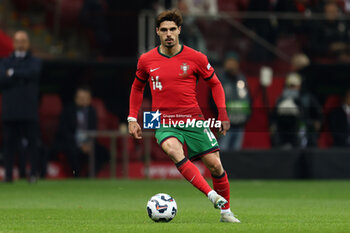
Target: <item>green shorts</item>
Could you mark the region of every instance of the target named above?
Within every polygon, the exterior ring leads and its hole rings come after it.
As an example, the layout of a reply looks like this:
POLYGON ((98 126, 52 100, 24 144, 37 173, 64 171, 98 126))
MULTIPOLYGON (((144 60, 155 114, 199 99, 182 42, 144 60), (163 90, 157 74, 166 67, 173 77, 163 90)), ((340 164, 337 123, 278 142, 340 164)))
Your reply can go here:
POLYGON ((182 144, 186 143, 188 151, 188 158, 192 161, 199 159, 203 156, 210 153, 220 150, 218 143, 214 135, 208 127, 182 127, 184 128, 178 127, 165 127, 161 126, 161 128, 156 130, 155 136, 159 145, 169 138, 174 137, 178 139, 182 144))

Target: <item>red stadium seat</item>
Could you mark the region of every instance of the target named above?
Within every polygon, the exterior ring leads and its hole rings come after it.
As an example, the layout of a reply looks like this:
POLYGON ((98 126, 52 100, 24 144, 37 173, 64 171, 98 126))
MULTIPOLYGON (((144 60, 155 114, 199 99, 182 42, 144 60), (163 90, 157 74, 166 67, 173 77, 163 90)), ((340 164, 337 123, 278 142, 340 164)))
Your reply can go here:
POLYGON ((50 145, 53 141, 58 125, 59 121, 59 117, 62 110, 62 104, 59 96, 55 94, 46 94, 42 96, 41 103, 39 107, 40 125, 40 127, 42 135, 42 139, 45 144, 50 145))
POLYGON ((267 94, 268 106, 263 101, 263 90, 260 84, 259 78, 253 76, 251 77, 247 77, 248 85, 252 100, 252 113, 250 118, 245 127, 245 134, 243 142, 243 148, 257 148, 266 149, 271 147, 269 127, 269 121, 268 114, 274 106, 277 99, 281 93, 284 85, 284 79, 282 78, 274 77, 272 84, 266 90, 267 94))
POLYGON ((12 51, 13 51, 13 47, 12 38, 6 34, 0 29, 0 58, 9 56, 12 51))
POLYGON ((248 8, 249 0, 218 0, 218 9, 221 13, 222 11, 226 12, 235 12, 245 10, 248 8))
POLYGON ((108 128, 108 124, 107 120, 108 116, 108 112, 102 100, 98 98, 93 98, 92 101, 92 106, 96 109, 98 121, 97 129, 100 130, 107 130, 108 128))
MULTIPOLYGON (((97 98, 93 98, 91 103, 94 108, 96 109, 98 121, 97 125, 97 129, 100 130, 117 130, 119 127, 119 119, 108 111, 105 106, 103 101, 101 99, 97 98)), ((108 138, 98 138, 97 141, 108 149, 110 148, 110 139, 108 138)))
POLYGON ((318 146, 321 148, 326 148, 331 147, 333 143, 333 139, 331 134, 330 131, 328 117, 329 117, 329 113, 334 109, 340 106, 341 102, 341 98, 339 96, 335 95, 330 95, 332 96, 328 96, 326 100, 323 108, 323 112, 325 117, 325 121, 322 127, 318 142, 318 146))

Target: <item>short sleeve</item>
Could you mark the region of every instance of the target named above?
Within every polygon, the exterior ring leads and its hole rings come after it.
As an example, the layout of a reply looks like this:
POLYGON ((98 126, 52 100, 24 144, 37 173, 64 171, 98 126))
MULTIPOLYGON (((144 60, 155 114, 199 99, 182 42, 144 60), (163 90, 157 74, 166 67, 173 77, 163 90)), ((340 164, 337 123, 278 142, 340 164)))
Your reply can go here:
POLYGON ((141 55, 138 61, 136 74, 136 78, 140 81, 142 82, 146 82, 148 78, 149 75, 148 74, 146 70, 147 70, 145 65, 144 62, 144 57, 145 56, 141 55))
POLYGON ((204 79, 204 80, 208 80, 212 78, 214 73, 214 69, 213 68, 210 64, 207 58, 204 54, 200 53, 198 54, 197 65, 197 71, 200 77, 204 79))

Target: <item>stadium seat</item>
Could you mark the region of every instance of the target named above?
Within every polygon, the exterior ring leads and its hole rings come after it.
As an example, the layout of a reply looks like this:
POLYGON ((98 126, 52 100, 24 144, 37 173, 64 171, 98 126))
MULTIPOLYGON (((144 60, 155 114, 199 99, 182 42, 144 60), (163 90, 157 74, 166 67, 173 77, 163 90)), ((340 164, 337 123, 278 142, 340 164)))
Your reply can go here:
MULTIPOLYGON (((77 26, 79 22, 78 18, 80 13, 80 11, 83 5, 84 0, 61 0, 61 8, 60 25, 61 27, 70 28, 77 26)), ((46 20, 47 26, 52 27, 54 26, 54 22, 56 3, 57 1, 50 0, 46 0, 44 1, 49 1, 51 3, 46 3, 46 20)))
POLYGON ((9 56, 12 51, 13 51, 13 47, 12 38, 6 34, 0 29, 0 58, 6 57, 9 56))
POLYGON ((91 104, 96 110, 97 114, 98 122, 97 129, 100 130, 104 130, 108 129, 108 124, 107 120, 108 116, 108 112, 102 100, 98 98, 93 98, 91 104))
POLYGON ((331 95, 329 96, 328 96, 323 107, 323 113, 325 117, 325 120, 323 126, 322 126, 320 135, 318 141, 318 146, 321 148, 327 148, 331 147, 333 143, 333 139, 331 133, 330 134, 329 121, 329 113, 334 109, 340 106, 341 100, 340 96, 335 95, 331 95))
POLYGON ((218 5, 218 10, 221 12, 236 12, 240 11, 245 10, 248 8, 249 0, 219 0, 217 1, 218 5))
MULTIPOLYGON (((96 109, 98 121, 97 125, 97 129, 100 130, 117 130, 119 127, 119 119, 114 115, 109 112, 106 108, 104 103, 101 99, 97 98, 93 98, 91 103, 94 108, 96 109)), ((97 141, 108 149, 110 148, 110 139, 108 138, 98 138, 97 141)))
POLYGON ((252 113, 250 118, 245 127, 245 133, 242 148, 255 148, 267 149, 271 147, 269 127, 269 113, 274 106, 277 99, 281 93, 284 85, 284 79, 282 78, 274 77, 271 86, 268 87, 266 91, 267 97, 267 103, 263 103, 263 90, 260 84, 259 78, 254 76, 247 77, 248 85, 252 100, 252 113))
POLYGON ((59 121, 59 117, 62 110, 62 105, 61 100, 59 96, 55 94, 46 94, 42 96, 41 101, 39 108, 40 123, 40 127, 44 144, 49 145, 51 145, 55 136, 59 121))

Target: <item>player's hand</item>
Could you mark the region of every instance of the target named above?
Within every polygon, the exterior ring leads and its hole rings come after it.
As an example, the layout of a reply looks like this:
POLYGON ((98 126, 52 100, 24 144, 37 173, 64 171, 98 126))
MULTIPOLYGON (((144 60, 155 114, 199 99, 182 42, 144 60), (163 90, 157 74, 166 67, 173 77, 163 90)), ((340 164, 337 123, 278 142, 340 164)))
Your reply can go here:
POLYGON ((136 121, 132 121, 128 123, 129 134, 133 136, 136 139, 142 139, 142 131, 140 126, 136 121))
POLYGON ((225 136, 227 131, 230 129, 230 122, 228 121, 222 121, 221 123, 221 127, 219 131, 219 132, 225 136))

